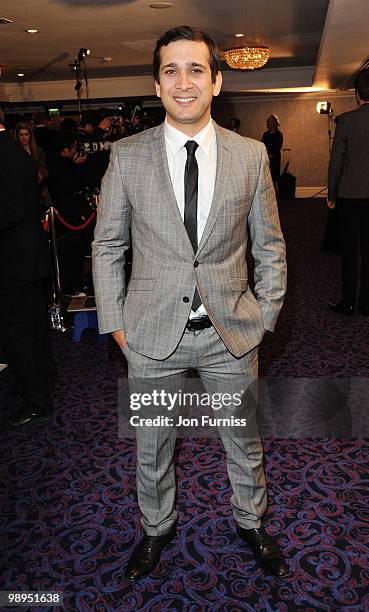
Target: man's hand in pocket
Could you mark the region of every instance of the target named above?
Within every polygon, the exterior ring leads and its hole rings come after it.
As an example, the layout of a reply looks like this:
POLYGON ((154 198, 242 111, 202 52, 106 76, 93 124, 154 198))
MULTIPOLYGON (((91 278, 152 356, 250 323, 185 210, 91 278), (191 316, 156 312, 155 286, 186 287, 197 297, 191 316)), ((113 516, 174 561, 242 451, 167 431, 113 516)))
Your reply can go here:
POLYGON ((113 338, 117 343, 121 350, 123 350, 126 346, 126 340, 125 335, 123 329, 121 329, 113 332, 112 331, 112 336, 113 338))

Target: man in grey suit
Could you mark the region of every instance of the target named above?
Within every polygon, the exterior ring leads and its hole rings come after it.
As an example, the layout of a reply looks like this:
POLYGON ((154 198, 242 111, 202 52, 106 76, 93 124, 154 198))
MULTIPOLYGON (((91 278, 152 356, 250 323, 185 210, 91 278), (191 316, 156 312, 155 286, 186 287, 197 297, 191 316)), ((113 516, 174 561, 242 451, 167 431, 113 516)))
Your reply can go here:
MULTIPOLYGON (((153 66, 156 91, 166 110, 165 124, 115 143, 112 148, 110 164, 103 181, 93 252, 94 278, 100 333, 111 333, 126 356, 131 384, 139 378, 165 384, 177 379, 179 389, 189 369, 196 368, 208 392, 250 390, 257 379, 258 347, 266 330, 273 331, 284 298, 286 281, 285 246, 281 231, 265 145, 224 129, 213 122, 210 113, 212 97, 219 94, 222 82, 216 45, 208 35, 187 25, 166 32, 156 43, 153 66), (249 288, 246 263, 247 225, 250 231, 255 268, 254 294, 249 288), (132 239, 133 263, 131 278, 126 291, 124 279, 124 254, 130 243, 130 230, 132 239)), ((131 556, 125 576, 133 581, 153 572, 164 546, 176 536, 175 479, 173 462, 176 428, 170 426, 154 427, 144 426, 136 428, 137 450, 137 492, 145 535, 131 556)), ((256 416, 249 393, 245 409, 250 432, 236 432, 236 427, 220 427, 219 432, 227 454, 227 468, 233 491, 231 502, 239 536, 248 544, 260 566, 273 575, 286 577, 288 569, 280 550, 260 524, 266 509, 266 490, 261 442, 253 425, 256 416)))
POLYGON ((364 69, 355 77, 355 89, 358 108, 352 111, 340 115, 337 125, 333 142, 328 175, 328 207, 332 209, 337 205, 337 210, 340 222, 342 283, 342 300, 336 304, 329 304, 332 311, 347 315, 353 315, 357 299, 357 277, 359 242, 361 255, 361 287, 359 301, 359 308, 364 316, 369 316, 369 69, 364 69))

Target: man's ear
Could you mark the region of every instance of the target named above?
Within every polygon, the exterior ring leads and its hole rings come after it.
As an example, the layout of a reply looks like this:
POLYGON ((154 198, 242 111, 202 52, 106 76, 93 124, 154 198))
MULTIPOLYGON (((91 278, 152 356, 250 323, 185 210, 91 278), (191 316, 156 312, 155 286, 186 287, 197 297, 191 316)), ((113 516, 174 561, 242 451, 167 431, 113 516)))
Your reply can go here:
POLYGON ((160 83, 156 81, 155 81, 155 88, 157 97, 161 98, 160 83))
POLYGON ((216 75, 216 79, 214 83, 213 84, 213 96, 218 96, 221 90, 222 84, 222 75, 220 71, 218 71, 216 75))

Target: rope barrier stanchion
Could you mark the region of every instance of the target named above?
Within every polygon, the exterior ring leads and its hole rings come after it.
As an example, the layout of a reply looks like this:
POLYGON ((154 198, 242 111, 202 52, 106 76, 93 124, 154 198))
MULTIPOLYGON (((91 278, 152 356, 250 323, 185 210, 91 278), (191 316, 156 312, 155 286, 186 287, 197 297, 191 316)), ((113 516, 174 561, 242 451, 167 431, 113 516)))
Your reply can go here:
POLYGON ((50 320, 52 329, 64 332, 68 330, 64 325, 61 302, 62 290, 60 275, 59 259, 58 258, 56 233, 55 228, 55 209, 51 206, 48 211, 47 216, 47 223, 46 223, 49 233, 49 244, 52 263, 52 284, 53 302, 49 309, 50 320))
POLYGON ((62 297, 63 293, 61 281, 55 225, 56 220, 69 230, 76 231, 82 231, 90 224, 96 215, 95 209, 81 225, 75 226, 67 222, 53 206, 50 206, 43 224, 44 230, 49 232, 49 245, 52 263, 52 290, 53 302, 49 307, 50 320, 52 329, 63 332, 67 331, 64 322, 62 314, 62 297))

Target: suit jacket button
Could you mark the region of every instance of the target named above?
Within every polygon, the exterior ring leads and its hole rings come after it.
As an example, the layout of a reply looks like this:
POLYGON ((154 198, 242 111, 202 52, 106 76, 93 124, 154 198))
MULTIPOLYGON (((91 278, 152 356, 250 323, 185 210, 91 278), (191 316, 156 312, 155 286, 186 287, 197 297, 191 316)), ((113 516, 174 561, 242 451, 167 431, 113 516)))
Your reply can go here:
POLYGON ((184 298, 183 296, 183 302, 188 303, 189 301, 189 297, 185 296, 184 298))
POLYGON ((194 262, 194 266, 195 268, 199 266, 199 262, 197 260, 194 262))

